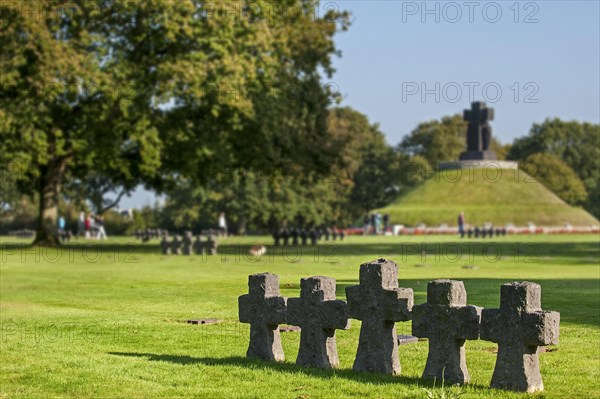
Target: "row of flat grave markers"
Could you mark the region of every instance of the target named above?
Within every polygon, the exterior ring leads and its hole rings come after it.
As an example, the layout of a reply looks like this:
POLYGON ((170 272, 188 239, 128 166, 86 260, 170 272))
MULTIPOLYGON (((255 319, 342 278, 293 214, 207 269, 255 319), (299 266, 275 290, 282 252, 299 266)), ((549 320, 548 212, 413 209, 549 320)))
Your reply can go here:
POLYGON ((201 236, 196 236, 195 240, 193 240, 193 236, 191 232, 188 231, 184 233, 183 238, 176 235, 173 236, 171 241, 169 241, 169 237, 167 233, 164 233, 160 242, 162 254, 165 255, 190 255, 194 254, 201 255, 203 254, 216 255, 218 248, 218 243, 209 236, 204 242, 201 236))
POLYGON ((301 327, 300 345, 296 364, 304 366, 331 368, 339 366, 335 337, 336 329, 349 329, 349 317, 362 320, 357 353, 353 366, 353 370, 397 374, 401 372, 395 326, 395 322, 412 320, 412 334, 429 340, 429 352, 422 378, 442 380, 450 383, 465 384, 469 382, 464 344, 466 340, 481 339, 497 343, 499 348, 491 384, 492 388, 531 392, 543 390, 538 354, 539 347, 558 343, 560 313, 541 310, 541 288, 537 283, 519 282, 501 285, 499 309, 488 309, 467 305, 466 289, 461 281, 437 280, 427 283, 427 303, 413 306, 413 289, 398 287, 398 266, 392 261, 380 259, 360 266, 360 285, 345 288, 348 302, 335 299, 336 281, 332 278, 320 276, 301 279, 300 297, 287 299, 279 295, 279 277, 268 273, 249 275, 249 293, 239 297, 239 321, 250 324, 250 339, 247 356, 272 361, 283 361, 284 357, 278 325, 285 323, 301 327))

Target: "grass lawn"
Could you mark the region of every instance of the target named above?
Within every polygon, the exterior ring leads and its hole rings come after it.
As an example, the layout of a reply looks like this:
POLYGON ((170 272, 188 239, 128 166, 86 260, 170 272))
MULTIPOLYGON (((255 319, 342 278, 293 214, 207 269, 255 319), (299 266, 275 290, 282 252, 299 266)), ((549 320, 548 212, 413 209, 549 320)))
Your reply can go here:
MULTIPOLYGON (((512 236, 483 241, 460 241, 453 237, 350 237, 341 244, 321 246, 318 252, 311 248, 299 256, 293 251, 272 253, 258 260, 245 257, 247 245, 260 238, 230 238, 224 250, 228 254, 211 257, 168 257, 160 255, 158 244, 137 244, 130 239, 116 238, 99 247, 73 244, 59 251, 15 247, 28 241, 2 238, 0 317, 1 327, 0 398, 37 397, 110 398, 162 397, 243 398, 427 398, 427 389, 441 395, 441 389, 419 379, 427 357, 427 341, 399 347, 403 376, 385 376, 351 371, 357 345, 360 322, 353 319, 351 329, 336 333, 341 368, 330 372, 295 366, 300 334, 292 332, 281 334, 287 361, 277 364, 245 359, 250 327, 237 322, 237 296, 247 292, 247 274, 269 271, 280 275, 282 296, 298 297, 300 277, 323 275, 337 278, 338 298, 344 299, 346 286, 357 284, 359 265, 377 257, 388 257, 400 264, 400 286, 414 288, 416 304, 426 301, 426 282, 439 277, 464 280, 470 304, 498 308, 501 283, 530 280, 542 285, 542 308, 561 312, 561 343, 539 357, 546 390, 535 398, 600 398, 600 296, 599 237, 594 235, 512 236), (181 321, 200 318, 221 318, 226 322, 213 325, 189 325, 181 321)), ((494 365, 496 344, 483 341, 467 341, 466 348, 472 384, 464 388, 462 398, 519 398, 531 396, 488 389, 494 365)), ((410 334, 410 322, 397 323, 398 334, 410 334)))

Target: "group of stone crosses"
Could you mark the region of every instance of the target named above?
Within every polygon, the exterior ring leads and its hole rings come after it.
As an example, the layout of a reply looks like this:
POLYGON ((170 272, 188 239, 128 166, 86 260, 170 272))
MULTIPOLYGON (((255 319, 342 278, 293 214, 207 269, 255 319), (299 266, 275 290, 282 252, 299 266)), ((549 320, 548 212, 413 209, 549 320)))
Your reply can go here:
POLYGON ((193 240, 192 232, 186 231, 182 237, 175 234, 170 242, 169 240, 169 236, 166 231, 162 236, 161 244, 162 255, 202 255, 206 254, 213 255, 217 255, 218 243, 209 235, 204 242, 201 235, 196 236, 196 240, 193 240))
POLYGON ((298 245, 307 246, 310 239, 310 245, 315 246, 319 240, 323 239, 328 242, 330 238, 335 241, 339 238, 342 242, 345 237, 345 233, 344 229, 339 229, 335 227, 331 228, 328 227, 323 229, 315 228, 308 230, 304 228, 296 228, 294 227, 290 229, 284 228, 278 229, 273 232, 274 245, 277 246, 282 245, 286 246, 291 245, 297 246, 298 245))
POLYGON ((477 227, 464 231, 464 230, 460 233, 462 239, 466 234, 470 238, 474 237, 475 238, 480 238, 478 237, 486 238, 487 235, 489 238, 493 238, 495 233, 496 237, 502 236, 506 236, 507 232, 507 228, 495 228, 491 227, 489 228, 481 227, 477 227))
POLYGON ((140 229, 136 230, 134 234, 136 238, 136 239, 141 240, 144 242, 148 242, 152 239, 156 239, 160 237, 162 237, 162 235, 166 233, 166 231, 159 229, 153 229, 148 228, 144 229, 140 229))
POLYGON ((300 345, 296 364, 303 366, 333 368, 339 365, 335 337, 336 329, 349 329, 349 317, 362 321, 357 353, 353 367, 355 371, 366 371, 398 375, 401 371, 395 322, 412 320, 412 334, 429 340, 429 352, 422 378, 440 380, 456 384, 465 384, 469 382, 464 345, 466 340, 480 339, 498 343, 498 353, 491 383, 492 388, 531 392, 544 390, 539 367, 538 351, 540 346, 558 344, 560 313, 541 310, 541 286, 530 282, 518 282, 501 285, 499 309, 485 309, 467 304, 467 295, 462 281, 438 280, 428 282, 426 303, 413 306, 413 289, 398 286, 398 266, 392 261, 380 259, 360 266, 360 284, 346 288, 347 302, 335 299, 336 281, 332 278, 320 276, 301 279, 300 297, 287 299, 279 295, 279 276, 269 273, 249 275, 249 293, 239 297, 239 321, 250 324, 250 341, 246 356, 271 361, 283 361, 284 357, 278 325, 285 323, 301 327, 300 345))

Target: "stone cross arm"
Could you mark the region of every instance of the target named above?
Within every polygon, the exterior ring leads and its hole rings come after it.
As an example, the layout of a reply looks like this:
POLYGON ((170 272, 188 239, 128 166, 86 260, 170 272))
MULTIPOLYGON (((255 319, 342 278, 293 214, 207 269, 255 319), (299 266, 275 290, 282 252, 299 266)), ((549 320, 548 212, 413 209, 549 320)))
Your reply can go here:
POLYGON ((447 308, 445 309, 426 303, 413 306, 413 317, 412 332, 414 336, 431 338, 441 334, 450 335, 457 339, 477 340, 479 337, 481 312, 482 308, 470 305, 454 308, 447 308))
POLYGON ((529 327, 524 332, 523 339, 525 344, 530 345, 542 346, 549 345, 557 345, 559 342, 559 333, 560 313, 553 311, 540 311, 534 313, 524 314, 524 321, 529 327))
POLYGON ((258 301, 250 294, 245 294, 239 297, 239 320, 243 323, 250 323, 258 321, 259 319, 266 324, 282 324, 286 322, 286 298, 282 297, 268 297, 258 301))
POLYGON ((379 301, 368 300, 370 293, 366 292, 365 287, 359 286, 346 287, 346 294, 348 302, 348 308, 351 317, 360 320, 364 319, 375 314, 380 314, 386 321, 406 321, 411 319, 411 314, 414 301, 414 297, 413 290, 409 288, 397 288, 393 290, 382 290, 381 294, 383 298, 383 306, 379 307, 377 305, 379 301))
POLYGON ((398 288, 397 290, 386 293, 386 303, 387 305, 385 310, 386 318, 393 321, 407 321, 412 319, 412 311, 414 303, 414 294, 412 288, 398 288))
POLYGON ((301 298, 290 298, 287 302, 287 324, 301 326, 306 322, 308 318, 312 319, 317 324, 323 328, 340 329, 348 329, 350 323, 348 317, 348 308, 346 302, 342 300, 331 300, 322 302, 321 306, 309 309, 303 304, 301 298))

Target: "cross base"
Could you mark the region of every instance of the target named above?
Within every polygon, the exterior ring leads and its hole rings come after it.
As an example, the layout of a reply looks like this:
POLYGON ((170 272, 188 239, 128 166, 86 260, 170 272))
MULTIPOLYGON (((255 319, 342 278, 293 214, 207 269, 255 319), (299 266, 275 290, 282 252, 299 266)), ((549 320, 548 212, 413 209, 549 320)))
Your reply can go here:
POLYGON ((485 151, 466 151, 462 153, 461 154, 459 159, 462 160, 497 160, 497 157, 495 151, 489 150, 485 151))

